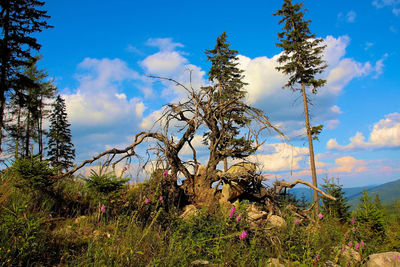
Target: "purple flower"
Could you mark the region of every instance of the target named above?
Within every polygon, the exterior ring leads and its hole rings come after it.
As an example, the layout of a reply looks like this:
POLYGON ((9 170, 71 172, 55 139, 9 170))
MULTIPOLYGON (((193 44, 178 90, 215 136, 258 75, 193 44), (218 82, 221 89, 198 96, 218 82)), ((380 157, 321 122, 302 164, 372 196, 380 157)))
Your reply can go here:
POLYGON ((167 178, 166 177, 168 174, 168 170, 165 170, 163 173, 163 178, 167 178))
POLYGON ((247 233, 248 232, 244 231, 239 235, 239 239, 243 240, 244 239, 247 237, 247 233))
POLYGON ((163 196, 160 196, 159 200, 162 202, 163 200, 163 196))
POLYGON ((318 215, 321 220, 323 217, 323 216, 320 212, 318 215))
POLYGON ((298 224, 299 222, 298 218, 297 220, 296 218, 295 223, 298 224))
POLYGON ((350 247, 354 244, 350 241, 349 243, 348 243, 349 248, 350 247))
POLYGON ((229 217, 232 217, 234 213, 236 208, 234 207, 236 206, 233 206, 229 214, 229 217))
POLYGON ((354 226, 355 222, 355 216, 354 218, 353 216, 351 224, 352 223, 354 226))
POLYGON ((400 256, 398 256, 398 260, 400 261, 400 256))
POLYGON ((127 171, 127 167, 124 167, 124 171, 123 169, 124 172, 127 171))
POLYGON ((356 228, 354 228, 352 230, 354 234, 356 232, 356 228))
POLYGON ((236 220, 236 222, 239 222, 241 219, 241 215, 239 215, 236 220))
POLYGON ((358 244, 360 243, 356 243, 355 248, 357 250, 358 250, 360 245, 358 244))
POLYGON ((100 209, 102 213, 103 212, 104 213, 106 209, 106 208, 103 204, 100 209))
POLYGON ((146 199, 145 202, 145 204, 148 204, 149 203, 149 199, 146 199))
POLYGON ((361 241, 361 246, 364 247, 365 245, 364 241, 361 241))

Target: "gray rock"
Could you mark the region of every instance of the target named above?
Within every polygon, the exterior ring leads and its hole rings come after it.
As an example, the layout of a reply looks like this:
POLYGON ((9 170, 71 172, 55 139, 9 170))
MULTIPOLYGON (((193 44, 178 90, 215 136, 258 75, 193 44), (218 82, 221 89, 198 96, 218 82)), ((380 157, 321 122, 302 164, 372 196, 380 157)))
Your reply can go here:
POLYGON ((367 261, 366 262, 363 266, 368 267, 373 267, 394 266, 400 266, 400 252, 387 252, 383 253, 373 254, 367 257, 367 261))
POLYGON ((271 226, 280 228, 284 227, 283 228, 287 226, 287 224, 285 220, 281 217, 276 215, 272 215, 268 220, 268 224, 273 225, 271 226))

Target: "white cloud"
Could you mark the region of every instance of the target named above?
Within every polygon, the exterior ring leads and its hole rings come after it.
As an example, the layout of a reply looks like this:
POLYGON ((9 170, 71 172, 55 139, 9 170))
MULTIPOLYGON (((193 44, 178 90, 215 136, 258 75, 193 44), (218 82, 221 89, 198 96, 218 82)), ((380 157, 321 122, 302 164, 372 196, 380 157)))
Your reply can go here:
POLYGON ((144 66, 148 73, 152 74, 154 73, 159 75, 168 76, 177 70, 179 66, 187 63, 187 59, 185 58, 179 53, 175 51, 162 51, 147 57, 140 63, 144 66))
POLYGON ((363 160, 358 160, 353 157, 349 156, 343 156, 345 157, 337 158, 335 161, 336 167, 329 168, 329 172, 334 173, 346 173, 363 172, 367 170, 367 167, 364 165, 367 165, 367 162, 363 160))
POLYGON ((261 166, 263 171, 267 172, 282 171, 295 170, 300 168, 300 163, 308 153, 308 148, 302 147, 298 147, 294 146, 284 143, 278 143, 272 144, 263 145, 256 155, 249 156, 249 159, 259 163, 261 166))
POLYGON ((162 51, 171 51, 178 47, 184 47, 184 45, 180 43, 173 42, 172 39, 173 38, 151 38, 145 43, 150 46, 157 47, 162 51))
POLYGON ((327 148, 329 149, 343 151, 349 151, 367 149, 394 148, 400 148, 400 113, 392 113, 385 116, 385 119, 381 120, 374 125, 368 141, 365 141, 365 138, 363 134, 358 131, 355 136, 350 138, 350 143, 347 145, 339 145, 336 139, 330 139, 327 143, 327 148))
POLYGON ((341 107, 336 106, 338 105, 334 105, 331 107, 331 111, 338 114, 342 114, 343 113, 340 108, 341 107))
POLYGON ((400 1, 398 0, 373 0, 372 4, 376 7, 378 8, 382 8, 386 6, 394 6, 400 3, 400 1))
POLYGON ((345 14, 344 15, 341 11, 337 16, 339 21, 345 21, 349 23, 354 23, 357 16, 356 12, 355 12, 352 10, 350 11, 345 14))

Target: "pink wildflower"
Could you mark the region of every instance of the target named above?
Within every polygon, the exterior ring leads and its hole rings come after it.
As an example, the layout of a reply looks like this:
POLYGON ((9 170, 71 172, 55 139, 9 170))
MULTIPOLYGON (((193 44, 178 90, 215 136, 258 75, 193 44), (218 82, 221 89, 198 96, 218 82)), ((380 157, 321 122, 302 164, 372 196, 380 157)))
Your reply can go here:
POLYGON ((146 199, 145 202, 145 204, 148 204, 149 203, 149 199, 146 199))
POLYGON ((239 222, 241 219, 241 215, 239 215, 236 220, 236 222, 239 222))
POLYGON ((166 177, 168 174, 168 170, 165 170, 163 173, 163 178, 167 178, 166 177))
POLYGON ((162 202, 163 200, 163 196, 160 196, 159 200, 162 202))
POLYGON ((320 212, 318 215, 321 220, 323 217, 323 216, 320 212))
POLYGON ((400 261, 400 256, 398 256, 398 260, 400 261))
POLYGON ((354 244, 350 241, 348 244, 349 247, 350 245, 350 247, 354 244))
POLYGON ((124 171, 123 169, 124 172, 127 171, 127 167, 124 167, 124 171))
POLYGON ((358 244, 360 243, 356 243, 355 248, 357 250, 358 250, 360 245, 358 244))
POLYGON ((361 246, 364 247, 365 245, 364 241, 361 241, 361 246))
POLYGON ((103 212, 104 213, 106 209, 106 208, 103 204, 100 209, 102 213, 103 212))
POLYGON ((355 216, 354 218, 353 216, 351 224, 352 223, 354 226, 355 222, 355 216))
POLYGON ((247 233, 248 232, 244 231, 239 235, 239 239, 241 239, 241 240, 246 238, 247 237, 247 233))
POLYGON ((354 234, 356 232, 356 228, 354 228, 352 230, 354 234))
POLYGON ((298 218, 297 220, 296 218, 295 223, 298 224, 299 222, 298 218))
POLYGON ((234 207, 236 206, 233 206, 229 214, 229 217, 232 217, 234 213, 236 208, 234 207))

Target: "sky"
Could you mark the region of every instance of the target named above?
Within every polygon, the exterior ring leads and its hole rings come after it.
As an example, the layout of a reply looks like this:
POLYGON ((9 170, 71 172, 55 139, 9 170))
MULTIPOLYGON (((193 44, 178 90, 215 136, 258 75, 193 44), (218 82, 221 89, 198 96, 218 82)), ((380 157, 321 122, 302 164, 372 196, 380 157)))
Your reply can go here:
MULTIPOLYGON (((43 57, 39 65, 50 74, 66 102, 78 163, 112 147, 123 148, 132 143, 135 134, 152 128, 164 105, 185 98, 183 90, 170 84, 158 82, 145 76, 149 74, 173 78, 185 84, 189 83, 189 70, 192 70, 192 83, 196 88, 208 83, 207 75, 210 65, 204 52, 214 47, 217 37, 223 32, 227 32, 230 48, 238 51, 239 67, 244 70, 248 103, 260 109, 291 139, 290 144, 272 134, 264 137, 266 142, 252 159, 260 163, 263 173, 290 181, 298 178, 310 181, 308 146, 305 133, 302 100, 298 94, 282 88, 287 78, 275 69, 281 49, 276 46, 278 33, 281 29, 278 17, 272 15, 281 7, 283 1, 268 1, 254 0, 186 1, 84 0, 47 1, 44 8, 52 18, 48 22, 55 27, 35 35, 42 46, 40 53, 43 57)), ((319 184, 326 177, 339 178, 343 187, 350 187, 384 183, 400 178, 400 66, 400 0, 374 0, 334 1, 306 0, 303 5, 307 10, 305 18, 311 20, 310 30, 326 44, 324 59, 328 65, 322 76, 328 83, 311 97, 313 104, 310 108, 312 125, 324 124, 324 128, 314 146, 317 162, 319 184)), ((200 151, 206 152, 199 135, 195 144, 200 151)))

